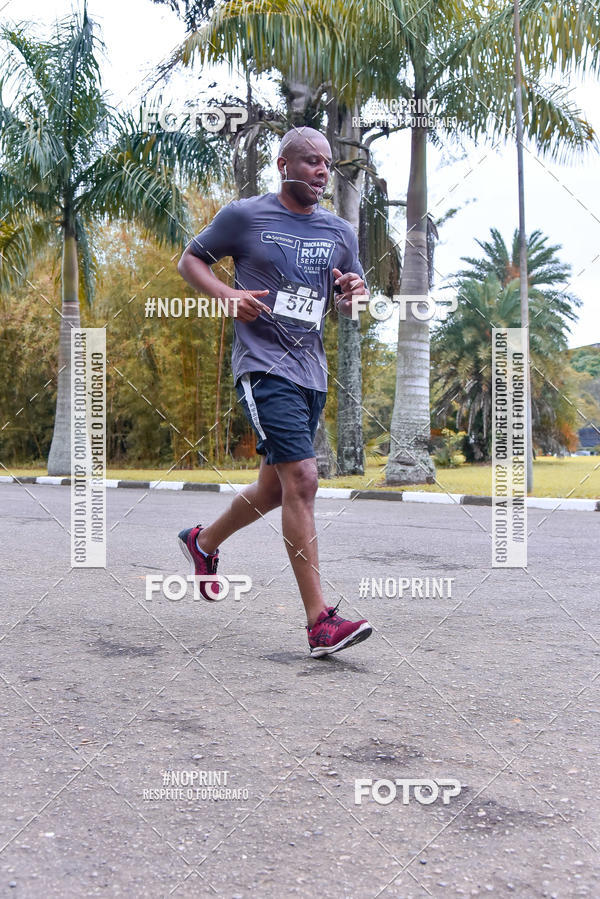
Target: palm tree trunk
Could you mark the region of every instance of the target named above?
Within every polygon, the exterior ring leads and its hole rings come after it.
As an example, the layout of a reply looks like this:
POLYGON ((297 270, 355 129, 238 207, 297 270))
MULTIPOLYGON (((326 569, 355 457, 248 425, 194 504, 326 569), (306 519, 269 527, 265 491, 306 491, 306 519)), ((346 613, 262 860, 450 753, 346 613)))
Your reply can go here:
POLYGON ((529 363, 530 347, 527 254, 527 242, 525 226, 525 214, 523 146, 522 74, 521 69, 520 0, 514 0, 515 72, 514 76, 515 88, 515 110, 517 145, 519 229, 519 262, 521 317, 521 323, 526 361, 525 368, 527 375, 526 442, 526 487, 528 495, 533 492, 533 451, 532 428, 531 372, 529 363))
MULTIPOLYGON (((406 320, 399 323, 396 387, 390 432, 391 436, 390 455, 386 470, 386 483, 391 485, 414 484, 432 482, 436 470, 428 451, 430 434, 429 383, 430 355, 428 322, 419 320, 414 314, 411 303, 406 303, 406 320)), ((413 126, 411 134, 411 156, 407 203, 407 232, 400 295, 427 295, 429 277, 427 247, 427 185, 426 152, 427 133, 425 128, 413 126)))
MULTIPOLYGON (((337 464, 339 474, 364 474, 364 460, 362 414, 362 384, 361 335, 359 321, 340 315, 338 326, 338 371, 337 464)), ((358 234, 362 178, 362 169, 352 165, 343 165, 342 174, 335 175, 334 202, 336 213, 349 222, 358 234)), ((360 142, 360 129, 352 125, 352 117, 359 114, 359 109, 345 108, 340 115, 339 136, 348 140, 360 142)), ((354 158, 365 159, 365 151, 344 142, 338 144, 340 159, 354 158)))
POLYGON ((316 457, 318 476, 320 478, 331 478, 334 465, 334 456, 328 438, 325 422, 325 417, 324 412, 320 414, 318 426, 313 443, 316 457))
POLYGON ((59 334, 59 366, 56 411, 53 435, 48 460, 48 474, 59 476, 71 475, 71 329, 80 327, 80 319, 78 293, 78 270, 77 245, 74 230, 66 225, 63 232, 62 285, 62 315, 59 334))
POLYGON ((221 409, 221 388, 223 361, 224 357, 225 331, 227 319, 224 315, 222 318, 217 366, 215 394, 215 460, 217 465, 221 464, 222 460, 221 456, 222 450, 222 432, 221 409))
POLYGON ((239 199, 252 197, 258 195, 258 147, 259 131, 254 127, 257 121, 253 101, 250 74, 250 68, 246 69, 246 83, 247 91, 246 106, 248 117, 245 126, 234 139, 233 170, 239 199))

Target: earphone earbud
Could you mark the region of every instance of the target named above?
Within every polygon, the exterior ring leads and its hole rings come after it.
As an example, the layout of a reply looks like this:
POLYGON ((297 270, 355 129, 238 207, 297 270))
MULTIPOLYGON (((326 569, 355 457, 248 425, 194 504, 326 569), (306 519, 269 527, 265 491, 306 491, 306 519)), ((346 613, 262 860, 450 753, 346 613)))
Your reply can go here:
POLYGON ((287 167, 285 163, 283 169, 284 178, 288 179, 287 178, 287 167))

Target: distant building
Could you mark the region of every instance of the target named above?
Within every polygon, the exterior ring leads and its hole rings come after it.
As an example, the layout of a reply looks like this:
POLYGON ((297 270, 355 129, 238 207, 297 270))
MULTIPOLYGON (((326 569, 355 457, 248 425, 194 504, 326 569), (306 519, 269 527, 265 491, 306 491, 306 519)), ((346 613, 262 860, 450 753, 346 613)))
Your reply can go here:
POLYGON ((579 428, 578 433, 579 444, 578 451, 579 452, 587 454, 596 446, 600 445, 600 427, 590 426, 579 428))

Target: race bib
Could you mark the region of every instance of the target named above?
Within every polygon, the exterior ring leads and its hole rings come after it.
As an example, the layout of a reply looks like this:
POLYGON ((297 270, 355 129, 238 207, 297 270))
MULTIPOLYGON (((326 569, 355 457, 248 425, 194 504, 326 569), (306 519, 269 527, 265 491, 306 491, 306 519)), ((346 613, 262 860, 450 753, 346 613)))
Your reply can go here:
POLYGON ((301 283, 282 279, 273 308, 273 317, 278 320, 310 328, 319 329, 325 305, 325 297, 320 297, 317 289, 301 283))

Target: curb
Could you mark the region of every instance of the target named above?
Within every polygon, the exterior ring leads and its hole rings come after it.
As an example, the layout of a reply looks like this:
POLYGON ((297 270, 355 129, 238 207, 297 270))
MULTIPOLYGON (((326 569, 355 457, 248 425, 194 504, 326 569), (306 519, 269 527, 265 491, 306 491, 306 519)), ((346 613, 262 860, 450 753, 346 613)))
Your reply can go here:
MULTIPOLYGON (((492 506, 492 497, 479 495, 436 493, 421 491, 358 490, 347 488, 319 487, 317 491, 317 498, 375 500, 414 503, 427 503, 455 505, 492 506)), ((235 493, 249 485, 230 483, 224 484, 171 481, 145 481, 105 479, 106 488, 114 488, 235 493)), ((552 511, 575 511, 600 512, 600 499, 534 497, 526 497, 526 507, 552 511)), ((71 477, 45 476, 35 477, 29 476, 17 477, 10 475, 0 476, 0 483, 33 484, 60 486, 67 486, 71 484, 71 477)))

